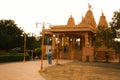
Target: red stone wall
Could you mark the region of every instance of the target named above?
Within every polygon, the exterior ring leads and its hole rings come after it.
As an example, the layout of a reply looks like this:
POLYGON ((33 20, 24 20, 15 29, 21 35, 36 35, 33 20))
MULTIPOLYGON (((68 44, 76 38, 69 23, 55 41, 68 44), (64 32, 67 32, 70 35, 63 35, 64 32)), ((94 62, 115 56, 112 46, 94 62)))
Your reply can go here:
POLYGON ((87 47, 83 48, 83 50, 82 61, 88 61, 93 62, 94 60, 94 54, 93 56, 94 51, 93 47, 87 47), (89 61, 88 59, 89 57, 89 61))
MULTIPOLYGON (((96 57, 99 59, 105 60, 105 51, 96 51, 96 57)), ((115 52, 113 51, 108 51, 109 55, 109 59, 112 60, 116 59, 115 58, 115 52)))

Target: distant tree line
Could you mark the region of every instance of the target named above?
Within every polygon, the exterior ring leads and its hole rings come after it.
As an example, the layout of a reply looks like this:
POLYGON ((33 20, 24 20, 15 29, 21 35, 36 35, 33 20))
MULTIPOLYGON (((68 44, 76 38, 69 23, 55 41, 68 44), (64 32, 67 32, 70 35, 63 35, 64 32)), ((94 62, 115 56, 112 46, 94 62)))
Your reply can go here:
MULTIPOLYGON (((0 50, 6 50, 8 51, 12 49, 20 48, 22 52, 24 48, 24 35, 25 31, 24 33, 23 29, 20 28, 16 25, 18 24, 15 24, 14 20, 6 20, 2 19, 1 21, 0 19, 0 50)), ((40 48, 42 43, 42 37, 40 37, 37 41, 35 34, 31 33, 26 33, 26 46, 27 50, 34 50, 36 48, 40 48)), ((50 39, 49 37, 45 36, 44 43, 46 45, 51 45, 52 43, 53 42, 48 42, 48 39, 50 39)))
MULTIPOLYGON (((15 24, 14 20, 0 20, 0 50, 5 50, 9 51, 11 49, 15 48, 19 48, 23 49, 24 45, 23 46, 24 42, 24 34, 25 32, 20 28, 18 28, 17 24, 15 24)), ((27 49, 34 49, 36 47, 41 46, 38 44, 42 44, 39 42, 41 40, 37 41, 36 42, 35 35, 30 36, 30 34, 26 34, 26 43, 27 49)))

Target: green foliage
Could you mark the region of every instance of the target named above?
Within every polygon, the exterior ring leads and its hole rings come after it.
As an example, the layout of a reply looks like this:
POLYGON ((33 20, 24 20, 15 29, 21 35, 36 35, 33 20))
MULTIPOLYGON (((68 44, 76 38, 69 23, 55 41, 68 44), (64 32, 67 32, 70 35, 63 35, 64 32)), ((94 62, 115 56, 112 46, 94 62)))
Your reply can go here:
MULTIPOLYGON (((16 53, 1 53, 0 56, 0 63, 6 62, 10 62, 23 61, 24 56, 22 55, 24 54, 16 53)), ((26 58, 26 60, 30 60, 30 57, 27 53, 26 58)))
POLYGON ((117 53, 120 53, 120 42, 116 42, 118 41, 114 42, 113 47, 113 49, 115 49, 117 53))
POLYGON ((32 50, 33 48, 34 50, 36 46, 35 43, 36 45, 36 40, 34 36, 29 36, 27 35, 26 39, 26 43, 27 49, 32 50))
POLYGON ((1 37, 0 42, 1 42, 0 45, 0 49, 7 49, 8 50, 16 47, 20 47, 22 42, 22 37, 21 36, 23 31, 19 28, 17 26, 13 20, 0 20, 0 39, 1 37))
MULTIPOLYGON (((120 30, 120 9, 119 11, 115 11, 114 14, 113 19, 112 17, 112 22, 110 23, 111 29, 113 33, 112 36, 113 34, 114 39, 117 38, 119 38, 120 40, 120 36, 117 36, 118 34, 117 30, 120 30)), ((114 41, 113 48, 117 51, 115 52, 120 53, 120 41, 114 41)), ((120 32, 119 31, 119 33, 120 33, 120 32)))
MULTIPOLYGON (((114 38, 117 38, 117 30, 120 30, 120 11, 115 11, 113 17, 112 18, 112 22, 110 22, 110 25, 112 30, 114 34, 113 33, 114 38)), ((120 32, 119 31, 119 33, 120 33, 120 32)))
POLYGON ((116 32, 116 30, 119 30, 120 28, 120 9, 119 11, 115 11, 114 14, 114 16, 112 18, 112 23, 111 21, 110 25, 112 29, 112 30, 116 32))
POLYGON ((35 53, 37 57, 41 56, 42 52, 43 51, 39 48, 36 48, 35 51, 35 53))
POLYGON ((94 43, 95 48, 96 47, 103 46, 101 45, 106 46, 107 49, 111 47, 112 47, 113 39, 113 34, 112 36, 113 33, 111 29, 111 28, 106 27, 102 26, 98 26, 98 30, 96 34, 96 39, 94 43))
POLYGON ((42 43, 42 37, 40 35, 40 38, 36 41, 35 46, 35 48, 41 47, 42 43))
MULTIPOLYGON (((0 42, 1 42, 0 45, 0 50, 8 50, 8 51, 14 48, 19 48, 17 47, 21 48, 21 52, 22 52, 24 48, 23 43, 24 45, 24 41, 23 30, 22 30, 19 28, 17 26, 13 20, 0 20, 0 39, 1 37, 0 42)), ((36 40, 34 35, 32 33, 32 36, 28 35, 30 34, 26 34, 26 48, 29 49, 34 49, 38 46, 35 44, 39 44, 38 43, 36 40)), ((39 46, 40 48, 40 45, 39 46)))

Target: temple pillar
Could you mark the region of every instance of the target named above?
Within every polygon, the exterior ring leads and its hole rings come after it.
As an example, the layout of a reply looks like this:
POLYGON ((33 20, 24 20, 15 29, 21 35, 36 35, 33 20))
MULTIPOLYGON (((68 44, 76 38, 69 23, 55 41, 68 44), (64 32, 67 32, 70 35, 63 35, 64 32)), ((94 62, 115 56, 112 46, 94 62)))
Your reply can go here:
POLYGON ((71 38, 70 41, 70 51, 71 49, 70 53, 71 57, 70 55, 71 60, 74 60, 74 50, 75 38, 71 38))
POLYGON ((62 38, 61 35, 59 39, 60 39, 59 47, 60 59, 62 58, 62 38))
POLYGON ((81 37, 81 41, 80 42, 82 46, 82 50, 84 46, 85 48, 85 38, 83 37, 81 37))
POLYGON ((53 33, 52 42, 52 54, 54 58, 55 56, 55 43, 56 45, 55 40, 55 35, 53 33))
POLYGON ((70 58, 72 61, 72 43, 73 39, 71 37, 69 42, 70 54, 70 58))
POLYGON ((86 32, 84 36, 85 40, 85 48, 89 43, 89 36, 87 32, 86 32))
POLYGON ((92 41, 93 37, 92 39, 92 34, 90 34, 89 37, 89 45, 92 46, 93 46, 93 39, 92 41))
POLYGON ((87 33, 86 32, 84 36, 85 38, 85 47, 83 49, 82 61, 84 61, 93 62, 94 60, 94 59, 93 55, 94 57, 93 53, 94 55, 94 50, 91 44, 91 40, 92 41, 90 37, 89 39, 90 35, 87 33))

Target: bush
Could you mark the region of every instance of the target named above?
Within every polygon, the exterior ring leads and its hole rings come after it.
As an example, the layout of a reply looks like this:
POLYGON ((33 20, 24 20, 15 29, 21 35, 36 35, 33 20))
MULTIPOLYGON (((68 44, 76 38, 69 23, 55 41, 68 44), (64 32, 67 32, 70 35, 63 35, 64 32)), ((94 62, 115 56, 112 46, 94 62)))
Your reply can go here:
MULTIPOLYGON (((23 61, 24 57, 25 56, 21 53, 2 53, 4 54, 0 54, 0 63, 5 62, 10 62, 23 61)), ((26 60, 30 60, 30 57, 27 53, 26 56, 26 60)))
POLYGON ((36 56, 39 57, 41 56, 42 52, 43 51, 39 48, 36 48, 35 51, 36 56))

